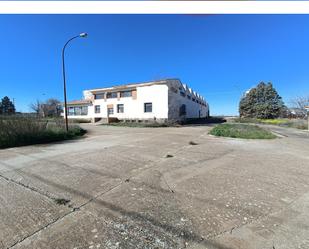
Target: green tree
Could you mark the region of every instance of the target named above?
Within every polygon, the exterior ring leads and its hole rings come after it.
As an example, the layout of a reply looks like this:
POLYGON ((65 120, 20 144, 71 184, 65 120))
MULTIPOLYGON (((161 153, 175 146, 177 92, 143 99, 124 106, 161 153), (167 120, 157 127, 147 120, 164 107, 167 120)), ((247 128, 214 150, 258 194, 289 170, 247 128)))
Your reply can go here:
POLYGON ((11 114, 15 114, 15 107, 13 103, 9 98, 10 97, 4 96, 6 97, 2 98, 0 105, 0 114, 5 114, 9 115, 11 114))
POLYGON ((271 83, 267 83, 261 82, 256 87, 251 89, 244 95, 240 101, 239 106, 239 112, 241 117, 261 118, 266 119, 271 119, 276 118, 280 116, 285 112, 286 108, 281 98, 271 83))

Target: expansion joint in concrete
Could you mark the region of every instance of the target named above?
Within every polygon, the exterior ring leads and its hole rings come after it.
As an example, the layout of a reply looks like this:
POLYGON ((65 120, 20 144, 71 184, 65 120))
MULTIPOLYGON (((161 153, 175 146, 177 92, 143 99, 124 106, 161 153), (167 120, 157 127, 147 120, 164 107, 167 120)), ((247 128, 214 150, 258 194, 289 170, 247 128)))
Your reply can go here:
POLYGON ((56 198, 51 196, 44 192, 39 190, 40 189, 35 188, 30 186, 17 181, 13 179, 7 177, 0 174, 0 177, 4 179, 9 182, 11 182, 26 189, 41 195, 45 197, 54 201, 56 200, 56 198))
POLYGON ((7 247, 7 249, 11 249, 15 247, 17 245, 21 243, 27 239, 37 234, 43 230, 46 229, 54 224, 60 220, 64 218, 74 212, 75 210, 73 209, 61 216, 49 223, 42 227, 38 229, 32 233, 21 239, 17 241, 13 244, 11 246, 7 247))
MULTIPOLYGON (((7 249, 11 249, 15 247, 17 245, 37 234, 43 230, 44 230, 50 227, 59 221, 65 218, 69 215, 77 211, 80 211, 82 207, 86 206, 88 204, 98 198, 120 186, 123 182, 120 182, 120 183, 109 189, 110 190, 105 191, 94 197, 82 204, 76 207, 73 207, 70 211, 66 213, 54 220, 50 222, 44 226, 38 229, 32 233, 21 239, 17 241, 13 244, 11 246, 7 247, 7 249)), ((55 198, 51 197, 49 197, 36 190, 36 189, 17 182, 13 180, 0 175, 0 177, 2 177, 8 181, 10 181, 14 183, 22 186, 33 191, 41 194, 48 198, 55 200, 55 198)))

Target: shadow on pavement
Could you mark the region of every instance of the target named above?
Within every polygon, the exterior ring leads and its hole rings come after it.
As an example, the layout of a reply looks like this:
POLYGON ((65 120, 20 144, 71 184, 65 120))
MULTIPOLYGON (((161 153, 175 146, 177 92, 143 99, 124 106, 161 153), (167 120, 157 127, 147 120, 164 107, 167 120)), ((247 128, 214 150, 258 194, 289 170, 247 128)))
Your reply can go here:
POLYGON ((163 229, 165 232, 170 233, 180 239, 185 239, 183 240, 194 242, 206 246, 210 249, 231 249, 231 248, 217 243, 213 241, 203 239, 202 236, 192 232, 185 229, 180 229, 173 226, 169 224, 163 224, 158 220, 152 217, 149 217, 138 212, 125 210, 124 208, 103 200, 96 199, 96 197, 89 194, 85 193, 79 191, 43 178, 40 176, 28 173, 21 170, 17 171, 28 176, 34 179, 36 179, 46 184, 79 196, 83 197, 89 201, 76 208, 82 207, 87 204, 91 201, 104 207, 112 211, 117 212, 123 216, 129 217, 132 220, 143 222, 148 222, 152 225, 159 228, 163 229))

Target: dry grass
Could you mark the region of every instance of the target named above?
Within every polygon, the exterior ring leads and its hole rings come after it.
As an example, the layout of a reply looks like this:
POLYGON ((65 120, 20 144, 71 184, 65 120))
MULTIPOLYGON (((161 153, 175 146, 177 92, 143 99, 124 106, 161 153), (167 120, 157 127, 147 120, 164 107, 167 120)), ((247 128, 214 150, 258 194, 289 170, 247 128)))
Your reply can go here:
POLYGON ((264 119, 246 118, 236 118, 232 121, 239 123, 247 123, 266 124, 275 125, 280 126, 294 128, 300 129, 304 130, 307 129, 307 120, 301 119, 289 119, 285 118, 279 119, 264 119))
POLYGON ((59 120, 50 121, 29 117, 6 116, 2 116, 0 119, 0 148, 4 148, 20 146, 34 144, 47 143, 55 141, 59 141, 74 138, 82 135, 86 132, 78 126, 70 126, 69 132, 66 132, 63 120, 59 120))

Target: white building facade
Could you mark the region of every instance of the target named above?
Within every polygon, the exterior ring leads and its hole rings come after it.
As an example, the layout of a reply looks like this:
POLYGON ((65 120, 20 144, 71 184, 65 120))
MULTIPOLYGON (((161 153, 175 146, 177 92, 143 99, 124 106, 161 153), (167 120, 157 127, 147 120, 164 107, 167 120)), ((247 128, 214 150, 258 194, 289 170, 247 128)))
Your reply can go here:
POLYGON ((83 100, 68 102, 68 118, 73 119, 89 119, 95 122, 101 120, 108 122, 115 121, 155 121, 159 122, 176 121, 183 121, 187 119, 201 118, 205 118, 209 116, 209 106, 203 97, 184 84, 178 79, 168 79, 142 83, 122 85, 100 89, 86 90, 83 92, 84 96, 83 100))

